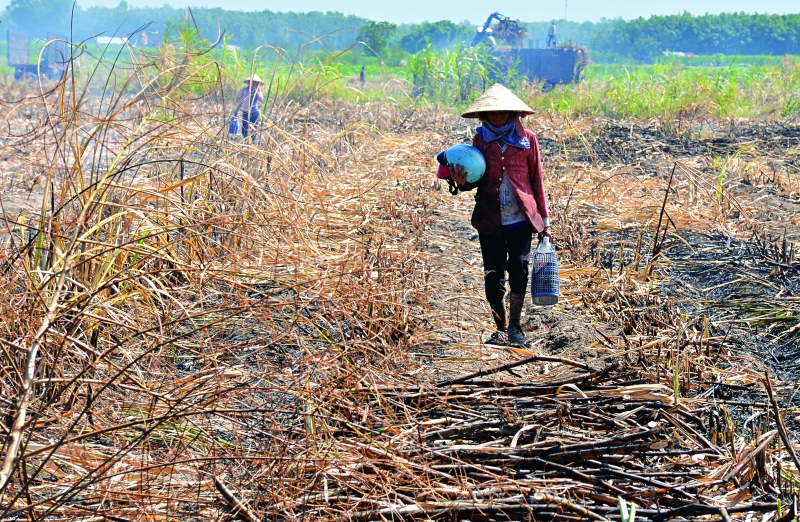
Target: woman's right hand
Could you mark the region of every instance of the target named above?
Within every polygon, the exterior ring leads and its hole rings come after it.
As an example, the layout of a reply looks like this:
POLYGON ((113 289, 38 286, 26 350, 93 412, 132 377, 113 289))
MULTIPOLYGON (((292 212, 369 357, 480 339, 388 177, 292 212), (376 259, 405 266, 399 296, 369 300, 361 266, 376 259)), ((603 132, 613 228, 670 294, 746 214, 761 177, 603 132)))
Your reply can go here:
POLYGON ((457 186, 462 187, 466 186, 467 182, 467 174, 463 166, 459 165, 455 165, 451 164, 449 166, 451 173, 452 178, 455 182, 457 186))

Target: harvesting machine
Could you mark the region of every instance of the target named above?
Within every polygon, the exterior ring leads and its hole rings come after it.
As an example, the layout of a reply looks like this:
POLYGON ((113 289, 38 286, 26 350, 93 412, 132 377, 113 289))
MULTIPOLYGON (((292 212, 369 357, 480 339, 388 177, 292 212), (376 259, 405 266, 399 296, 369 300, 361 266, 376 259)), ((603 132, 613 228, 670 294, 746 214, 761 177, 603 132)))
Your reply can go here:
POLYGON ((472 43, 472 47, 487 39, 492 44, 492 53, 495 57, 501 73, 505 73, 515 66, 518 73, 530 80, 542 82, 548 87, 561 83, 579 82, 582 78, 585 66, 590 63, 587 48, 575 45, 560 45, 543 48, 533 48, 527 30, 516 21, 495 11, 487 19, 485 23, 477 28, 472 43), (506 45, 500 47, 496 43, 496 39, 502 39, 506 45), (526 38, 530 44, 526 49, 524 45, 526 38))

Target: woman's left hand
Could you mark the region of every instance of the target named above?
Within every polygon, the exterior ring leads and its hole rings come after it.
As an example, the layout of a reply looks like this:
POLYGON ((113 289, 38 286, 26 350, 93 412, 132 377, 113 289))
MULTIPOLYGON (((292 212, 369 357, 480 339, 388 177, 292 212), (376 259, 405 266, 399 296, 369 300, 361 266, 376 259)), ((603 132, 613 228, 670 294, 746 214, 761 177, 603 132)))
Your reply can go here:
POLYGON ((465 187, 467 182, 467 174, 465 169, 463 166, 454 164, 449 166, 452 178, 458 187, 465 187))
POLYGON ((543 231, 539 232, 538 235, 538 239, 541 240, 546 235, 551 243, 553 239, 551 227, 548 226, 543 229, 543 231))

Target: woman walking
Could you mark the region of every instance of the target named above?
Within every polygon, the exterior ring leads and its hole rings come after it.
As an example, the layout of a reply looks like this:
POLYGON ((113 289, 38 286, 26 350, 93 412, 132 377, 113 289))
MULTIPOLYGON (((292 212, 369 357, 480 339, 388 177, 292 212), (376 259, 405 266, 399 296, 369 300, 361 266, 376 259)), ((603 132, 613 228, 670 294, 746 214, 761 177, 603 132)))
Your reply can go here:
POLYGON ((241 109, 242 112, 242 136, 246 137, 251 134, 250 127, 257 128, 261 107, 264 101, 264 96, 261 89, 263 82, 258 75, 253 74, 249 79, 245 81, 245 85, 242 89, 239 96, 237 105, 234 111, 234 118, 241 109))
POLYGON ((533 234, 552 239, 545 191, 543 183, 541 159, 537 138, 534 133, 523 128, 520 119, 533 113, 532 109, 503 85, 494 84, 461 116, 465 118, 479 118, 482 123, 473 139, 473 146, 481 151, 486 161, 486 172, 480 180, 473 184, 468 184, 463 166, 450 165, 451 176, 460 191, 477 190, 471 223, 478 232, 484 267, 485 292, 498 330, 487 340, 488 344, 525 346, 526 341, 520 321, 528 285, 529 267, 533 234), (505 308, 506 280, 510 288, 508 323, 505 308))

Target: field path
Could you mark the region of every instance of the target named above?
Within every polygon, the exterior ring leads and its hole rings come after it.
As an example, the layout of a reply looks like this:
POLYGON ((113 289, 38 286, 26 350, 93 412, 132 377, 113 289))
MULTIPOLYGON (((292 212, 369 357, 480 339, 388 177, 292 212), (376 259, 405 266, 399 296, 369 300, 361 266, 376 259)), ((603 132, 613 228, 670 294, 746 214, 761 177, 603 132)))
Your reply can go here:
MULTIPOLYGON (((476 233, 469 225, 472 197, 443 195, 431 215, 420 255, 430 270, 428 327, 411 339, 412 353, 420 365, 405 386, 382 388, 391 400, 403 401, 417 440, 404 439, 404 453, 435 478, 393 485, 405 495, 396 507, 358 513, 366 519, 398 513, 424 517, 455 511, 461 519, 558 519, 564 517, 604 520, 619 512, 618 495, 636 504, 640 518, 654 520, 715 514, 726 519, 778 509, 769 494, 776 486, 768 478, 763 491, 744 494, 737 485, 768 474, 748 464, 748 456, 765 451, 778 432, 767 423, 752 423, 754 410, 768 401, 762 381, 765 369, 780 370, 776 352, 798 356, 791 326, 797 323, 798 263, 793 253, 798 238, 794 214, 797 178, 763 170, 779 164, 756 153, 737 153, 736 137, 707 139, 706 146, 631 125, 623 140, 614 123, 587 122, 542 128, 548 186, 562 266, 562 301, 554 308, 525 307, 524 326, 531 344, 527 350, 486 346, 482 342, 493 329, 482 289, 482 270, 476 233), (773 321, 765 310, 766 333, 752 327, 747 315, 772 301, 795 321, 773 321), (720 177, 720 155, 728 151, 727 166, 720 177)), ((428 136, 428 158, 462 136, 452 127, 428 136)), ((767 466, 790 466, 786 452, 766 450, 767 466)), ((776 392, 785 402, 794 400, 790 387, 780 383, 776 392)), ((751 151, 781 139, 767 132, 751 151)), ((795 141, 771 153, 790 157, 795 141)), ((420 176, 434 176, 432 164, 416 169, 420 176)))

